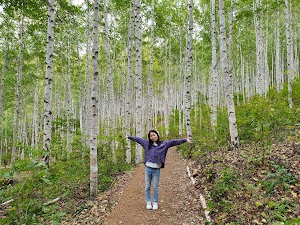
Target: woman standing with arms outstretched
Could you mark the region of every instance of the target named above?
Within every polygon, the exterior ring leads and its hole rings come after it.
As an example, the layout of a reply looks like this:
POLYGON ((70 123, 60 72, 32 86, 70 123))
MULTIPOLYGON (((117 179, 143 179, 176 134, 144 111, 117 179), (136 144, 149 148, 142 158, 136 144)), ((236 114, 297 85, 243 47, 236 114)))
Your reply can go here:
POLYGON ((158 209, 159 191, 160 168, 164 168, 166 156, 168 149, 174 146, 180 145, 186 142, 191 143, 193 142, 189 138, 169 140, 165 141, 160 141, 160 137, 158 131, 154 130, 150 130, 148 134, 148 140, 140 137, 126 136, 129 139, 138 143, 138 144, 142 145, 145 151, 145 157, 144 162, 145 166, 145 190, 146 204, 146 208, 156 210, 158 209), (152 202, 151 199, 150 191, 152 182, 153 182, 154 194, 152 202))

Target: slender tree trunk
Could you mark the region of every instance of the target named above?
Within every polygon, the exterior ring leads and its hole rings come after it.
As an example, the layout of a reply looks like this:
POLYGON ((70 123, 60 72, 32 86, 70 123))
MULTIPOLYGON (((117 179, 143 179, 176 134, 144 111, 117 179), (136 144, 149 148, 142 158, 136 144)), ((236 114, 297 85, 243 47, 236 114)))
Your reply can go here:
POLYGON ((261 31, 262 33, 261 13, 258 9, 260 6, 259 0, 256 0, 255 4, 254 2, 254 20, 256 39, 256 86, 256 93, 260 95, 262 95, 264 92, 264 85, 263 62, 263 53, 262 51, 263 47, 262 47, 264 43, 263 44, 262 36, 261 31))
POLYGON ((275 76, 276 86, 277 90, 281 90, 283 87, 282 73, 283 73, 281 66, 281 58, 280 33, 280 22, 279 17, 280 19, 280 14, 278 10, 277 23, 277 25, 275 29, 275 76))
MULTIPOLYGON (((107 15, 107 2, 108 1, 104 0, 104 12, 105 32, 105 46, 107 61, 107 69, 106 73, 107 81, 107 89, 106 87, 107 95, 107 107, 108 115, 107 113, 108 119, 108 123, 110 128, 113 128, 114 120, 114 116, 115 112, 114 108, 115 104, 114 100, 114 85, 113 76, 111 70, 112 65, 111 64, 111 55, 110 53, 111 49, 109 33, 109 27, 107 15)), ((114 145, 113 143, 111 144, 112 150, 112 156, 114 161, 116 161, 116 157, 115 152, 114 145)), ((111 136, 111 132, 109 130, 107 135, 111 136)))
POLYGON ((98 121, 98 111, 97 107, 98 103, 98 78, 99 74, 98 69, 98 54, 99 50, 98 43, 98 38, 99 16, 99 0, 94 0, 94 16, 93 33, 92 64, 93 64, 92 68, 92 72, 93 76, 92 75, 91 105, 92 109, 91 116, 91 120, 90 143, 90 195, 92 199, 95 199, 98 193, 98 172, 97 151, 97 141, 98 127, 97 129, 98 121))
POLYGON ((18 65, 17 84, 15 100, 14 116, 13 131, 13 138, 12 149, 11 164, 11 168, 13 167, 16 156, 16 144, 18 141, 19 123, 20 105, 21 91, 21 87, 23 72, 23 59, 24 39, 24 16, 22 12, 22 17, 20 27, 20 46, 18 60, 18 65))
MULTIPOLYGON (((229 35, 228 46, 228 68, 233 78, 234 76, 234 68, 232 51, 233 45, 233 31, 234 15, 234 0, 231 0, 230 14, 229 19, 229 32, 228 37, 229 35)), ((231 83, 233 81, 232 79, 231 83)))
POLYGON ((285 18, 286 36, 287 55, 287 74, 288 82, 287 80, 288 86, 288 99, 289 107, 292 108, 293 108, 293 103, 291 93, 292 95, 292 87, 291 82, 292 84, 293 70, 293 56, 292 52, 293 44, 291 33, 292 33, 291 25, 290 14, 289 1, 287 0, 285 0, 285 8, 286 6, 285 13, 285 18))
MULTIPOLYGON (((33 111, 32 128, 32 138, 31 147, 33 148, 37 148, 38 146, 38 124, 39 116, 38 118, 39 112, 39 106, 38 102, 39 98, 38 99, 39 94, 38 79, 36 81, 36 85, 34 95, 34 102, 33 111)), ((38 70, 39 72, 39 69, 38 70)))
POLYGON ((222 71, 224 74, 224 81, 226 100, 228 112, 229 124, 230 133, 231 141, 231 148, 236 150, 239 146, 239 140, 237 126, 236 118, 235 109, 233 98, 232 87, 231 81, 232 75, 229 70, 228 67, 227 53, 226 38, 225 16, 224 9, 224 0, 219 0, 219 6, 220 28, 220 45, 221 63, 222 71))
MULTIPOLYGON (((0 92, 0 126, 1 127, 3 120, 3 99, 4 83, 6 71, 7 52, 8 50, 8 40, 6 36, 5 39, 5 46, 3 52, 3 57, 2 66, 1 75, 0 92)), ((4 136, 2 131, 1 128, 0 129, 0 138, 1 144, 4 142, 4 136)), ((1 145, 0 153, 0 166, 1 168, 2 156, 2 147, 1 145)))
MULTIPOLYGON (((134 36, 134 32, 135 12, 135 1, 131 0, 130 5, 130 22, 129 26, 128 43, 128 73, 127 77, 126 98, 126 107, 125 111, 126 117, 125 122, 126 132, 129 136, 130 132, 132 112, 132 106, 131 102, 133 101, 132 97, 133 93, 132 85, 133 77, 132 67, 133 61, 132 53, 134 36)), ((126 161, 127 163, 131 163, 131 155, 130 140, 127 139, 126 142, 127 142, 126 153, 126 161)))
POLYGON ((51 143, 51 139, 52 117, 52 74, 53 64, 54 32, 55 4, 55 0, 48 0, 48 18, 47 39, 47 43, 46 66, 45 88, 44 95, 44 125, 43 148, 43 160, 49 168, 50 163, 51 149, 50 147, 51 143))
MULTIPOLYGON (((182 115, 184 110, 182 98, 183 94, 182 93, 182 88, 181 88, 178 95, 178 100, 179 98, 178 105, 179 123, 179 136, 182 136, 183 130, 183 122, 182 115)), ((181 27, 179 27, 179 33, 180 47, 179 64, 179 79, 181 84, 184 84, 183 71, 183 65, 182 54, 183 50, 182 41, 182 34, 181 27)))
POLYGON ((191 104, 191 82, 192 62, 192 44, 193 24, 193 0, 190 0, 188 4, 189 14, 188 32, 187 43, 187 70, 185 80, 185 87, 186 85, 185 94, 185 118, 186 122, 187 136, 190 138, 192 138, 191 122, 190 118, 191 104))
POLYGON ((71 65, 71 42, 70 32, 68 35, 68 40, 67 59, 67 142, 66 146, 67 152, 67 158, 69 159, 71 151, 72 135, 71 121, 73 113, 72 106, 72 90, 70 69, 71 65))
MULTIPOLYGON (((140 0, 136 0, 135 6, 136 12, 136 77, 136 87, 135 85, 136 91, 136 135, 141 137, 143 134, 142 113, 142 47, 141 26, 141 19, 140 12, 141 2, 140 0)), ((142 148, 140 145, 136 145, 136 164, 138 164, 142 162, 142 148)))
POLYGON ((154 56, 154 26, 155 28, 154 7, 155 2, 156 1, 152 0, 151 9, 151 25, 150 44, 150 71, 148 83, 148 89, 149 87, 148 94, 149 98, 148 100, 149 104, 148 111, 148 126, 150 129, 153 125, 153 120, 152 122, 153 116, 153 74, 154 56))
POLYGON ((211 74, 211 91, 210 89, 211 96, 210 94, 211 100, 210 99, 211 107, 211 123, 212 129, 214 132, 216 125, 217 127, 217 106, 218 98, 217 100, 218 95, 218 91, 217 78, 218 80, 217 73, 217 52, 216 33, 216 27, 215 4, 215 0, 211 0, 211 30, 212 38, 211 36, 212 51, 212 55, 211 74))

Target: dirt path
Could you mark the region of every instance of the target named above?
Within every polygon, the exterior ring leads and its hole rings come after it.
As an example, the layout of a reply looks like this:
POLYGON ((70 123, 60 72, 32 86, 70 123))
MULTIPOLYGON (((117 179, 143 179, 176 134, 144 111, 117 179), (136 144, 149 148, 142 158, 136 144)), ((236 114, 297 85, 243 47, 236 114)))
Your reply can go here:
POLYGON ((167 156, 166 167, 161 170, 160 187, 160 192, 159 209, 155 211, 153 210, 147 210, 145 206, 144 181, 144 165, 138 166, 133 173, 132 179, 128 183, 119 199, 118 203, 107 216, 104 223, 106 225, 115 225, 119 224, 128 225, 180 225, 204 224, 204 214, 201 208, 198 194, 191 184, 191 182, 186 174, 186 161, 181 158, 175 149, 170 149, 167 156))

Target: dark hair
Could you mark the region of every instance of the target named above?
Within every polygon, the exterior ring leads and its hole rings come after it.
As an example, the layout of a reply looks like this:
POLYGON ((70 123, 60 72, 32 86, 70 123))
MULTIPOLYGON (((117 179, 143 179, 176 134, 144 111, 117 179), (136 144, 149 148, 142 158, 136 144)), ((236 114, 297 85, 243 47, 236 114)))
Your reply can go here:
POLYGON ((161 141, 160 140, 160 136, 157 130, 150 130, 148 133, 148 141, 149 139, 148 149, 150 149, 151 145, 152 147, 153 142, 150 138, 150 133, 153 132, 151 133, 156 133, 158 137, 158 139, 156 143, 159 145, 160 145, 161 141))

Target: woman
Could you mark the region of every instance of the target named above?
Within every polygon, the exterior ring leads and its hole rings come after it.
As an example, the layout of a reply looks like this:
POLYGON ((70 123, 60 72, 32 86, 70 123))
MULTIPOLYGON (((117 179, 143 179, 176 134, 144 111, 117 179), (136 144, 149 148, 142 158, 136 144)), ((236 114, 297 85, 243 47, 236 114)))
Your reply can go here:
POLYGON ((138 144, 142 145, 145 151, 145 158, 144 162, 145 166, 145 188, 146 204, 146 208, 156 210, 158 209, 159 191, 160 168, 164 168, 165 164, 166 155, 169 148, 174 147, 172 146, 180 145, 186 142, 193 143, 189 138, 169 140, 167 141, 160 141, 160 137, 158 131, 154 130, 150 130, 148 134, 148 140, 143 138, 131 136, 127 136, 127 138, 138 143, 138 144), (152 181, 153 181, 154 191, 153 202, 151 202, 150 190, 152 181))

